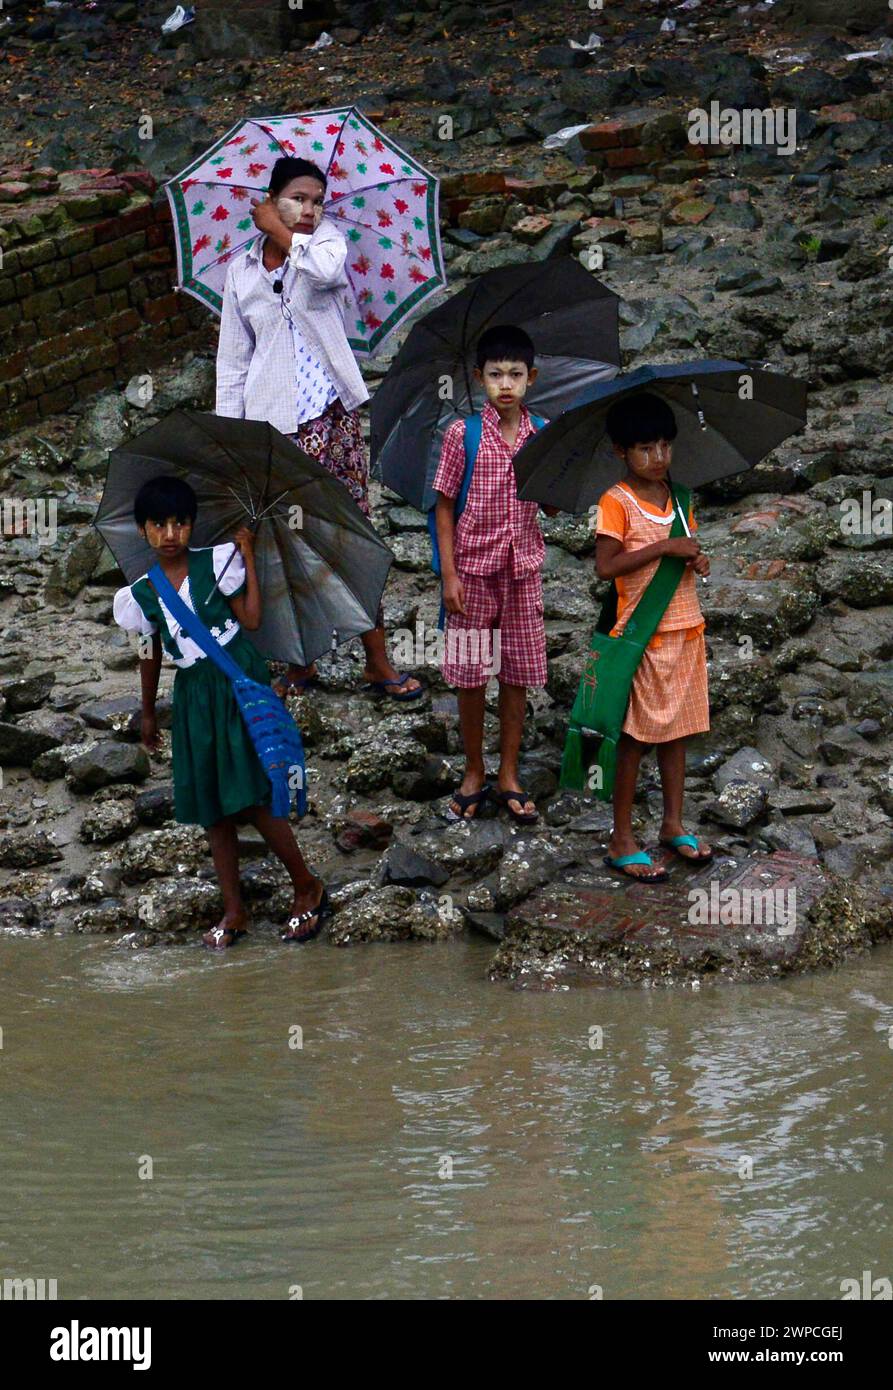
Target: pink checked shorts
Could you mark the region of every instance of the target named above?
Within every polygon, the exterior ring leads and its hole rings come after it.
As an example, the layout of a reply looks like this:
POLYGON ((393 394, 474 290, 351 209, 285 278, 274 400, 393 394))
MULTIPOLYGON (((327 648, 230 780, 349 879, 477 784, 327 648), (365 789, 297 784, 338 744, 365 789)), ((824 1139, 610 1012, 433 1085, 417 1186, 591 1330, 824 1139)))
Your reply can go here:
POLYGON ((458 574, 464 587, 466 614, 447 614, 445 637, 445 651, 442 672, 447 684, 462 688, 484 686, 492 675, 504 683, 515 686, 545 686, 547 673, 541 574, 539 570, 519 578, 513 578, 506 569, 491 575, 458 574))

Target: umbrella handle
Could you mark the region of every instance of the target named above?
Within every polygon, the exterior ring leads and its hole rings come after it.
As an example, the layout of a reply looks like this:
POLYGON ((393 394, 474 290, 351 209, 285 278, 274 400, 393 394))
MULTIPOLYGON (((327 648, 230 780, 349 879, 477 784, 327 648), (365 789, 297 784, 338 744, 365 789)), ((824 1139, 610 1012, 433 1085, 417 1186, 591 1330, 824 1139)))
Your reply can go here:
MULTIPOLYGON (((238 546, 233 541, 233 549, 213 587, 209 593, 205 602, 209 602, 217 590, 222 579, 228 568, 238 551, 238 546)), ((253 529, 255 536, 259 527, 260 517, 255 521, 253 529)))

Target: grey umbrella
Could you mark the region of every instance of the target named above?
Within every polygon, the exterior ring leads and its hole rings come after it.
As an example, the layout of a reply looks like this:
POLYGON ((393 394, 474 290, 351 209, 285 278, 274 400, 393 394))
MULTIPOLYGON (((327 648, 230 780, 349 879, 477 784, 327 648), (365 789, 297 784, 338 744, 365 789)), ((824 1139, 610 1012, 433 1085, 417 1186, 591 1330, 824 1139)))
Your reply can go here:
POLYGON ((386 485, 422 511, 436 500, 431 484, 438 464, 442 436, 451 422, 480 408, 486 397, 473 378, 476 342, 484 330, 498 324, 511 324, 527 331, 534 342, 539 375, 524 402, 535 412, 553 419, 589 384, 613 377, 619 369, 618 298, 572 257, 563 256, 549 262, 515 265, 487 272, 417 321, 374 396, 371 407, 371 458, 377 474, 386 485))
POLYGON ((393 556, 340 481, 267 423, 232 419, 194 411, 179 411, 111 452, 104 491, 94 522, 129 583, 146 573, 156 556, 137 530, 132 510, 136 494, 143 482, 160 475, 174 475, 189 483, 198 496, 198 513, 191 543, 198 548, 230 540, 235 530, 246 524, 256 531, 256 567, 263 598, 263 620, 259 630, 245 633, 265 657, 307 665, 327 650, 374 627, 381 596, 393 556))
POLYGON ((586 389, 560 417, 552 421, 522 448, 514 459, 519 498, 553 505, 572 513, 586 512, 625 471, 605 431, 605 419, 613 402, 644 390, 664 398, 673 409, 679 432, 674 443, 672 473, 673 480, 691 489, 750 468, 806 422, 806 382, 785 375, 726 360, 647 366, 586 389))

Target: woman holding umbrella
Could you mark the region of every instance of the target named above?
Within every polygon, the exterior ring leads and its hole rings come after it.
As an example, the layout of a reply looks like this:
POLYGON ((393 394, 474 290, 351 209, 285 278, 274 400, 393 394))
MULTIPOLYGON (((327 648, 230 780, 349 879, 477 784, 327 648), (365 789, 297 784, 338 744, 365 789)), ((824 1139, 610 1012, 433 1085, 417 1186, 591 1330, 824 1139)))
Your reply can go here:
MULTIPOLYGON (((217 415, 267 421, 316 459, 346 487, 364 514, 369 516, 368 467, 358 407, 370 398, 347 338, 345 323, 347 242, 333 220, 322 215, 327 182, 324 172, 306 159, 283 156, 273 166, 266 200, 251 199, 253 221, 263 235, 232 261, 226 275, 218 352, 216 409, 217 415)), ((376 627, 362 636, 366 654, 365 676, 370 688, 399 700, 418 698, 423 692, 421 684, 406 673, 398 673, 387 658, 381 610, 376 627)), ((305 688, 318 679, 316 669, 290 664, 278 692, 305 688)))

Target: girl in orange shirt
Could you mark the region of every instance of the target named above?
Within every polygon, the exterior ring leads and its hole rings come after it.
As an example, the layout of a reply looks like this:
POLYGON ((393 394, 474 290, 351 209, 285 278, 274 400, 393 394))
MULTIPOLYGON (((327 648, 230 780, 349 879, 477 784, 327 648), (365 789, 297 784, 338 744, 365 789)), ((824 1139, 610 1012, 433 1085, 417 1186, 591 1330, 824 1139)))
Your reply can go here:
MULTIPOLYGON (((617 401, 607 414, 606 427, 616 453, 626 466, 625 477, 601 496, 598 509, 596 567, 599 578, 616 581, 619 615, 611 635, 620 635, 665 554, 686 559, 687 567, 636 672, 618 749, 613 799, 614 827, 608 846, 608 862, 627 876, 662 882, 668 876, 635 842, 631 816, 641 757, 648 746, 656 744, 664 804, 660 842, 684 858, 703 862, 713 857, 710 846, 685 832, 682 822, 686 738, 709 729, 709 718, 704 621, 697 598, 695 575, 707 576, 710 564, 694 536, 669 538, 674 513, 668 478, 677 426, 671 407, 659 396, 643 393, 617 401)), ((690 511, 689 531, 698 529, 690 511)))

